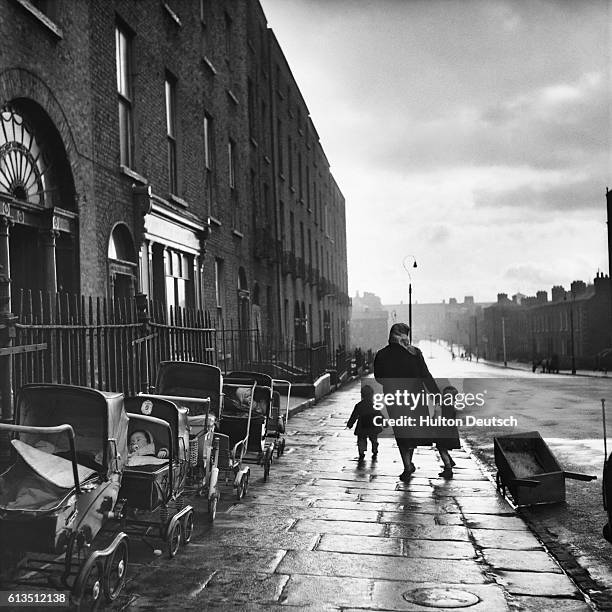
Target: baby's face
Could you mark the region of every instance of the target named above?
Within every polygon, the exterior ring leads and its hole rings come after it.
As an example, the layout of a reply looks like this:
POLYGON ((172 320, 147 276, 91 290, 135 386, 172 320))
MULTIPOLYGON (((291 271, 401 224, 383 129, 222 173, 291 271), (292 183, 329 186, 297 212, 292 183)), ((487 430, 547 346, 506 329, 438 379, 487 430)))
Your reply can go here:
POLYGON ((130 440, 130 445, 134 446, 141 447, 145 446, 147 443, 146 436, 141 432, 136 432, 131 435, 130 440))

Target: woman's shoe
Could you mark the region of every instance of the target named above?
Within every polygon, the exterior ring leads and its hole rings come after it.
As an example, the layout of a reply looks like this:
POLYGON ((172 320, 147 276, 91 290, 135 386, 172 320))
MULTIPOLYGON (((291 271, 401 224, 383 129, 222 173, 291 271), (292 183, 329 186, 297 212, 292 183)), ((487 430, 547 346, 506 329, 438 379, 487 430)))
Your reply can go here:
POLYGON ((453 471, 451 467, 446 468, 446 466, 440 474, 439 472, 439 476, 446 479, 452 479, 453 477, 453 471))
POLYGON ((450 467, 452 468, 456 466, 456 463, 455 462, 451 457, 450 462, 450 467))
POLYGON ((410 468, 405 470, 404 471, 399 477, 400 480, 404 482, 408 482, 410 479, 412 475, 416 470, 416 468, 413 463, 410 468))

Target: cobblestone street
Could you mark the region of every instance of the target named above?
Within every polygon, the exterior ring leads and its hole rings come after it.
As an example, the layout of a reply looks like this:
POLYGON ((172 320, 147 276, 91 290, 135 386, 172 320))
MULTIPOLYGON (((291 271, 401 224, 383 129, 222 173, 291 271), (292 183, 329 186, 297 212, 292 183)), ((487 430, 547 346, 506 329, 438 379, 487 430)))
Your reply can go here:
POLYGON ((591 609, 574 586, 481 471, 475 460, 465 451, 453 452, 457 465, 453 481, 439 479, 439 459, 434 450, 420 448, 414 459, 418 469, 408 485, 396 478, 401 471, 399 455, 391 439, 382 438, 378 463, 372 464, 368 455, 364 468, 358 468, 354 435, 343 428, 359 393, 359 383, 353 383, 290 419, 285 455, 273 463, 270 480, 264 484, 260 467, 254 465, 249 493, 241 502, 235 504, 228 485, 214 525, 209 525, 204 500, 196 499, 196 531, 192 540, 173 560, 157 557, 146 546, 132 541, 128 583, 114 609, 137 610, 170 609, 174 610, 231 609, 268 610, 309 609, 429 610, 433 609, 582 611, 591 609))

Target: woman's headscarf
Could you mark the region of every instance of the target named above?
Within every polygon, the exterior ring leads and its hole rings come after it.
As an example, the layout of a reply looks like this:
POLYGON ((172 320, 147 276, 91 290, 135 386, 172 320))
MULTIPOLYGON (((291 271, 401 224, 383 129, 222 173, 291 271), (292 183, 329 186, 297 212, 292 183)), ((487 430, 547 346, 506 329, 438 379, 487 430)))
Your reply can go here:
POLYGON ((407 350, 411 347, 409 338, 410 330, 408 325, 404 323, 394 323, 390 329, 389 336, 388 344, 398 344, 407 350))

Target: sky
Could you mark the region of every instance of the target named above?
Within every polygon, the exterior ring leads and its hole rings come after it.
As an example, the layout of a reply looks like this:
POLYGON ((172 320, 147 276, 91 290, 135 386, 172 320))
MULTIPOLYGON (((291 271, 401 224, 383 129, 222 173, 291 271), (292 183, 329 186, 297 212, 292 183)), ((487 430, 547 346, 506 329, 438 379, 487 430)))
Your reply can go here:
POLYGON ((260 0, 270 27, 274 30, 305 100, 336 180, 346 200, 349 294, 373 292, 386 304, 408 301, 408 283, 412 282, 413 302, 435 302, 472 295, 478 301, 495 301, 498 293, 532 295, 580 279, 591 282, 599 270, 608 273, 605 191, 612 188, 611 120, 612 36, 612 0, 260 0))

